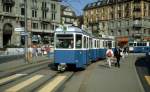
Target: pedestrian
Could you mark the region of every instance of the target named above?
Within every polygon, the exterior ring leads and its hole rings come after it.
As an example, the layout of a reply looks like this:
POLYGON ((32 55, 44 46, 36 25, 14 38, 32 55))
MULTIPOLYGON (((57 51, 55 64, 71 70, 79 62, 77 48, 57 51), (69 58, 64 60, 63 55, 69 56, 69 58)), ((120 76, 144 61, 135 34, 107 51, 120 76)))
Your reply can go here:
POLYGON ((110 69, 111 68, 111 64, 114 54, 110 46, 106 52, 106 55, 107 61, 109 65, 110 69))
POLYGON ((46 48, 46 53, 47 51, 48 58, 50 58, 50 49, 49 44, 46 48))
POLYGON ((116 57, 117 61, 115 64, 115 68, 116 67, 120 68, 120 63, 121 53, 120 55, 121 51, 120 49, 116 47, 114 51, 114 56, 116 57))

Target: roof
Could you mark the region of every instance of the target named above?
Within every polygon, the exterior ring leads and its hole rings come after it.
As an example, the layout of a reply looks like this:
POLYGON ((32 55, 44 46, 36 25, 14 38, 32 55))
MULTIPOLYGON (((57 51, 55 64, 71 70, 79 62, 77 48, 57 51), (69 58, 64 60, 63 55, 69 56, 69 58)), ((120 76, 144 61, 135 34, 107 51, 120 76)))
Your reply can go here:
MULTIPOLYGON (((99 7, 111 4, 121 3, 133 1, 131 0, 98 0, 98 1, 91 3, 87 4, 84 8, 84 10, 87 10, 99 7)), ((146 1, 150 1, 148 0, 143 0, 146 1)), ((140 1, 141 0, 139 0, 139 1, 140 1)))
POLYGON ((56 31, 57 32, 82 32, 82 30, 80 28, 71 26, 65 26, 63 27, 64 26, 57 28, 56 31), (66 31, 64 29, 64 27, 66 27, 66 31))

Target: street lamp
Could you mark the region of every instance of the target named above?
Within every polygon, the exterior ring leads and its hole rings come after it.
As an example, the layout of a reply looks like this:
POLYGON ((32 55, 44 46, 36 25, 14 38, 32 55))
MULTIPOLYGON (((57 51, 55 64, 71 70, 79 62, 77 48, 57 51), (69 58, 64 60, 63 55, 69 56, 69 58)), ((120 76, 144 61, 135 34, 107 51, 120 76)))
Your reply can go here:
MULTIPOLYGON (((24 0, 24 5, 25 9, 24 7, 25 11, 25 15, 24 17, 25 25, 25 29, 24 27, 25 31, 24 29, 25 33, 29 32, 27 30, 27 0, 24 0)), ((25 35, 25 61, 28 62, 28 35, 25 35)))

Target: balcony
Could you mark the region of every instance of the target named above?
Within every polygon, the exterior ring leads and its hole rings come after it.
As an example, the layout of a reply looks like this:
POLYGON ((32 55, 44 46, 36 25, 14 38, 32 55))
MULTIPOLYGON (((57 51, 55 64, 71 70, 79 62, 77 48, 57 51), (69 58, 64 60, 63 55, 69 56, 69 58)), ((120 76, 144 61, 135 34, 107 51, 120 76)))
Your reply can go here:
POLYGON ((140 2, 142 0, 133 0, 133 2, 140 2))
POLYGON ((133 10, 135 12, 141 12, 141 7, 139 6, 135 6, 133 10))
POLYGON ((38 10, 38 6, 36 5, 31 6, 32 9, 38 10))
POLYGON ((44 11, 48 12, 49 10, 49 8, 47 7, 42 6, 41 9, 43 11, 44 11))
POLYGON ((133 28, 136 29, 140 29, 142 26, 142 21, 140 20, 134 20, 133 23, 133 28))
POLYGON ((2 2, 5 6, 6 5, 14 6, 15 4, 14 0, 2 0, 2 2))
POLYGON ((141 13, 139 13, 135 12, 134 14, 133 12, 133 19, 141 19, 142 16, 141 13))

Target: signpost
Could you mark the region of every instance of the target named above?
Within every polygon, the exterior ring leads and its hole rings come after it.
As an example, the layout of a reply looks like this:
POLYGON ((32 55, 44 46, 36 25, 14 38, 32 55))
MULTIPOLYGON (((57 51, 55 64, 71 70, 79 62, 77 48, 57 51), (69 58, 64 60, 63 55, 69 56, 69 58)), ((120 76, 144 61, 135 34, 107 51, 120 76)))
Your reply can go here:
POLYGON ((16 33, 17 32, 21 32, 25 31, 23 27, 18 27, 20 28, 15 28, 16 33))

